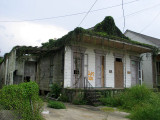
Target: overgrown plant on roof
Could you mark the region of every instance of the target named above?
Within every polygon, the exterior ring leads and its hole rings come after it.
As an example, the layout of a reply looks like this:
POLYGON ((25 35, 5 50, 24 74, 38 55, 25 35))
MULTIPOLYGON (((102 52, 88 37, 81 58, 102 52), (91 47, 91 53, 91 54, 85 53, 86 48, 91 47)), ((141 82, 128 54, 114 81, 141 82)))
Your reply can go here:
POLYGON ((154 46, 142 43, 132 40, 124 35, 120 30, 115 24, 114 20, 111 16, 107 16, 103 21, 97 24, 92 28, 88 29, 84 29, 80 27, 75 28, 74 30, 70 32, 66 35, 61 38, 60 38, 56 40, 50 39, 49 42, 43 43, 42 42, 42 47, 47 48, 59 47, 63 47, 67 45, 69 45, 68 46, 77 42, 80 42, 83 35, 97 36, 102 37, 107 39, 111 39, 128 43, 135 45, 139 45, 145 47, 147 47, 153 50, 153 54, 155 55, 157 53, 158 49, 159 48, 154 47, 154 46))

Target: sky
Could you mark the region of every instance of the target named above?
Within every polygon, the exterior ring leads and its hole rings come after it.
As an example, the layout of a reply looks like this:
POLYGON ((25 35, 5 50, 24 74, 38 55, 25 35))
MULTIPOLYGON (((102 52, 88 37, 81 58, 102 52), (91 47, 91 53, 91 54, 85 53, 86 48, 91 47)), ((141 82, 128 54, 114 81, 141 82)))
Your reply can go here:
POLYGON ((103 20, 107 16, 111 16, 113 17, 118 28, 124 33, 127 29, 160 39, 160 29, 159 31, 160 25, 160 0, 123 0, 124 4, 125 26, 124 23, 123 12, 121 4, 122 4, 122 0, 98 0, 84 20, 80 25, 80 23, 95 1, 96 0, 0 0, 0 56, 2 56, 6 53, 10 51, 13 47, 17 45, 36 46, 40 46, 42 42, 46 42, 50 39, 59 38, 66 34, 77 27, 82 27, 86 29, 92 27, 103 20))

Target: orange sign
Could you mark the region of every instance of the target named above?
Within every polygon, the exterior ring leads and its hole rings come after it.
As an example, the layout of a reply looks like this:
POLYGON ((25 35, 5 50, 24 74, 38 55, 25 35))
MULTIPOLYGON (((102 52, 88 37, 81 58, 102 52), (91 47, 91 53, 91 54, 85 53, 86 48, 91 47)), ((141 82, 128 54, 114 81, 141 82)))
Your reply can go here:
POLYGON ((88 71, 88 80, 93 80, 94 74, 94 72, 88 71))

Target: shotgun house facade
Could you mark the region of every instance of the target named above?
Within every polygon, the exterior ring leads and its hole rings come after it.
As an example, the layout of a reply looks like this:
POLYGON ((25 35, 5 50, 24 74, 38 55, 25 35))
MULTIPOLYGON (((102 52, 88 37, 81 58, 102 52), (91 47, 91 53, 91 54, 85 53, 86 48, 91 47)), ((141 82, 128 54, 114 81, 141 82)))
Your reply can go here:
POLYGON ((60 47, 63 52, 62 62, 63 72, 61 75, 63 75, 62 83, 64 88, 83 88, 87 87, 102 88, 124 88, 133 86, 138 84, 142 84, 142 80, 141 63, 140 54, 145 53, 152 52, 152 49, 148 45, 144 45, 133 41, 124 36, 116 26, 112 17, 106 17, 102 22, 89 29, 77 28, 73 31, 70 32, 66 35, 56 41, 52 42, 51 47, 60 47))
POLYGON ((3 76, 4 84, 17 84, 21 82, 26 82, 31 80, 37 82, 41 91, 50 91, 50 85, 53 83, 58 83, 65 88, 80 88, 93 87, 98 89, 101 88, 124 88, 133 86, 138 84, 142 84, 142 80, 141 63, 140 55, 143 53, 151 53, 152 49, 150 46, 135 42, 124 36, 121 32, 115 25, 113 18, 109 16, 105 18, 102 22, 89 29, 77 28, 70 32, 66 35, 56 40, 51 40, 48 42, 42 44, 42 47, 38 48, 29 48, 21 50, 17 48, 11 51, 0 66, 3 72, 0 72, 0 74, 4 74, 3 76), (21 58, 25 58, 21 62, 17 60, 21 58), (18 55, 21 53, 21 56, 18 55))
MULTIPOLYGON (((160 85, 160 55, 158 51, 156 57, 154 57, 151 53, 147 53, 141 54, 142 61, 141 59, 141 61, 143 73, 143 82, 148 86, 152 88, 153 87, 159 87, 160 85)), ((147 44, 155 46, 159 49, 160 47, 160 39, 159 39, 152 37, 142 34, 129 30, 126 30, 124 34, 128 37, 136 41, 147 44)))
POLYGON ((133 86, 138 84, 142 84, 141 72, 140 55, 141 53, 151 51, 147 48, 143 47, 111 39, 107 39, 95 36, 92 36, 84 35, 83 38, 81 45, 77 46, 71 46, 65 47, 64 70, 64 87, 80 88, 87 87, 91 86, 97 88, 124 88, 133 86))

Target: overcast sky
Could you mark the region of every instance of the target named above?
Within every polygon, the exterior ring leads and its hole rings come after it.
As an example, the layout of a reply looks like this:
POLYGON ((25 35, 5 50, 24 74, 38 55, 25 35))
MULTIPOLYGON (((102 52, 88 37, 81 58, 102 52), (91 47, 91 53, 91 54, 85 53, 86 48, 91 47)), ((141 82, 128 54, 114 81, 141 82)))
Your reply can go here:
MULTIPOLYGON (((17 45, 40 46, 42 42, 45 42, 52 38, 59 38, 66 34, 70 31, 77 27, 87 12, 95 1, 96 0, 0 0, 0 56, 2 56, 7 52, 11 50, 13 46, 17 45), (77 13, 84 13, 82 14, 63 17, 53 18, 59 16, 63 16, 77 13), (35 19, 43 19, 43 20, 38 20, 32 21, 35 19), (42 18, 52 18, 53 19, 44 19, 42 18)), ((160 38, 160 0, 124 0, 124 8, 126 24, 125 25, 125 30, 127 29, 147 35, 158 38, 160 38)), ((89 28, 100 22, 107 16, 112 16, 115 20, 116 24, 120 29, 123 33, 123 17, 122 6, 118 6, 122 3, 122 0, 98 0, 84 21, 82 22, 81 27, 85 28, 89 28), (109 9, 103 9, 107 7, 109 9), (93 11, 97 9, 99 11, 93 11), (116 6, 118 7, 112 7, 116 6)))

